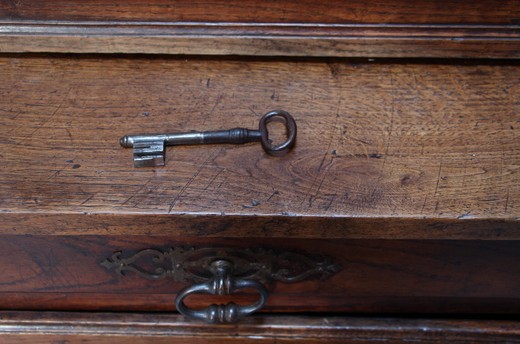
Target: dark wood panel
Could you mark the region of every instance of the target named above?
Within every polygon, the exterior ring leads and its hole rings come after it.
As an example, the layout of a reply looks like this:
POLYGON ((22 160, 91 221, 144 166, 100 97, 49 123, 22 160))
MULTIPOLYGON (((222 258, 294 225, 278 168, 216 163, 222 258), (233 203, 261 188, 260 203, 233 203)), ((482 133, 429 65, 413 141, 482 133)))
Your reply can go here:
MULTIPOLYGON (((520 312, 520 281, 512 277, 520 274, 520 241, 428 241, 372 240, 283 240, 255 238, 245 239, 208 239, 196 238, 179 241, 164 237, 124 236, 1 236, 0 241, 0 261, 4 270, 0 280, 0 302, 4 309, 95 309, 172 310, 174 293, 187 285, 170 279, 149 280, 129 271, 124 277, 104 268, 101 263, 116 251, 122 251, 124 257, 129 257, 141 250, 151 248, 166 250, 170 247, 188 246, 205 247, 261 247, 300 251, 315 255, 328 255, 341 266, 342 270, 323 282, 315 279, 291 284, 277 282, 267 284, 271 292, 265 311, 326 311, 379 312, 473 312, 477 313, 520 312)), ((200 296, 190 302, 197 307, 207 305, 210 299, 200 296)), ((137 264, 153 271, 153 266, 145 259, 137 264)), ((254 297, 242 294, 236 300, 246 303, 254 297)))
POLYGON ((520 24, 520 7, 516 0, 482 0, 470 2, 451 0, 440 1, 432 0, 423 0, 419 5, 413 0, 353 1, 335 0, 324 2, 308 0, 301 1, 295 0, 286 1, 266 0, 243 0, 169 1, 165 0, 137 1, 120 0, 107 2, 99 0, 75 1, 62 0, 50 2, 43 0, 5 0, 0 3, 0 19, 53 20, 115 20, 151 21, 238 22, 326 23, 419 23, 430 24, 434 23, 451 24, 520 24))
POLYGON ((245 320, 238 325, 222 325, 214 326, 187 321, 177 315, 79 313, 42 313, 20 312, 0 312, 0 331, 3 343, 46 343, 50 342, 87 343, 250 343, 252 338, 261 343, 390 343, 414 342, 420 343, 518 343, 520 334, 519 324, 515 321, 500 320, 452 320, 336 317, 332 316, 308 317, 255 316, 245 320))
MULTIPOLYGON (((186 214, 343 217, 354 218, 479 219, 518 221, 520 196, 519 91, 520 69, 517 65, 452 64, 395 64, 340 61, 268 61, 149 58, 6 57, 0 60, 1 93, 0 144, 3 168, 0 189, 0 207, 3 213, 63 214, 122 213, 177 215, 186 214), (119 136, 138 132, 204 130, 241 126, 255 128, 262 113, 281 107, 293 114, 299 126, 297 145, 291 153, 283 157, 268 157, 257 144, 174 147, 168 149, 166 167, 154 169, 135 169, 132 165, 132 151, 118 147, 119 136)), ((14 232, 17 226, 6 219, 5 231, 14 232)))
POLYGON ((463 240, 520 240, 519 221, 496 219, 454 219, 432 218, 428 219, 399 217, 386 218, 338 216, 299 216, 291 214, 249 216, 245 215, 179 214, 170 215, 128 214, 100 214, 92 213, 82 214, 14 213, 2 213, 2 234, 29 235, 128 235, 167 236, 179 239, 187 237, 226 238, 256 237, 269 238, 364 239, 414 239, 431 240, 440 239, 463 240))

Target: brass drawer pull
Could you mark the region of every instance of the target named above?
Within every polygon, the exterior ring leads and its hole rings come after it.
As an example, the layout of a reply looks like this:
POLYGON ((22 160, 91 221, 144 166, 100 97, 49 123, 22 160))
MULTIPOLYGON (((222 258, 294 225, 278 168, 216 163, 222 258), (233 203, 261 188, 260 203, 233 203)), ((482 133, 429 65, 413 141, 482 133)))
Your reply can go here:
POLYGON ((209 268, 213 275, 212 279, 205 283, 194 284, 180 291, 175 300, 177 310, 182 314, 190 318, 203 320, 209 323, 232 323, 260 309, 264 306, 269 293, 262 284, 256 281, 244 279, 236 279, 233 275, 233 264, 225 260, 218 260, 211 263, 209 268), (208 293, 214 295, 229 295, 235 292, 244 289, 254 289, 259 292, 260 298, 256 303, 246 306, 240 306, 233 302, 223 305, 219 305, 213 304, 206 308, 201 310, 197 310, 189 309, 184 303, 184 299, 191 294, 202 293, 208 293))
POLYGON ((288 112, 281 110, 276 110, 265 114, 259 121, 259 130, 254 130, 243 128, 234 128, 229 130, 209 131, 205 131, 201 132, 195 131, 180 133, 136 135, 129 135, 125 136, 120 139, 120 146, 127 148, 133 148, 133 153, 134 167, 146 167, 163 166, 165 163, 165 146, 174 145, 210 144, 221 143, 241 144, 251 142, 261 142, 263 148, 268 154, 277 156, 285 154, 294 146, 297 132, 297 127, 294 119, 288 112), (273 145, 270 139, 267 124, 277 120, 282 120, 285 126, 287 138, 283 143, 277 145, 273 145))

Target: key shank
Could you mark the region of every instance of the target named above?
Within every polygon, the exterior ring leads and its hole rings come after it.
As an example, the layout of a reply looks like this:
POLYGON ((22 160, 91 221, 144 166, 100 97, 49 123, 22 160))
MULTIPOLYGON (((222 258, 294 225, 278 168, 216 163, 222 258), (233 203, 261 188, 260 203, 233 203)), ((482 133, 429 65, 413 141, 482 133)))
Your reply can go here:
POLYGON ((129 135, 125 136, 120 139, 120 145, 125 148, 131 148, 143 142, 162 142, 165 146, 174 145, 184 145, 207 144, 221 144, 223 143, 238 144, 261 141, 262 135, 259 130, 252 130, 244 128, 234 128, 229 130, 209 131, 204 131, 202 132, 196 131, 181 133, 162 134, 140 135, 129 135))
POLYGON ((235 128, 230 130, 208 131, 200 132, 196 131, 183 133, 140 135, 129 135, 125 136, 120 139, 120 146, 127 148, 133 148, 133 158, 135 167, 153 167, 165 165, 165 146, 172 145, 220 144, 224 143, 235 144, 239 144, 258 141, 261 141, 262 135, 260 131, 241 128, 235 128))

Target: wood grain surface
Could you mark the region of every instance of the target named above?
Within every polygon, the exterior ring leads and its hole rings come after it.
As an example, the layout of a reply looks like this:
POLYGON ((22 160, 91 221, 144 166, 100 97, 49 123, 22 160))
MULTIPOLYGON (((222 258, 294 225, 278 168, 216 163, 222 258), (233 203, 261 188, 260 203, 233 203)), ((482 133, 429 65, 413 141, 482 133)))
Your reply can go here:
POLYGON ((44 0, 5 0, 0 3, 0 19, 37 20, 82 20, 137 21, 224 22, 339 23, 437 24, 492 24, 499 25, 520 24, 520 8, 516 0, 481 0, 470 2, 447 0, 441 2, 434 0, 422 0, 420 6, 413 0, 353 0, 349 1, 335 0, 324 2, 309 0, 291 0, 287 1, 265 0, 211 0, 201 1, 179 0, 152 0, 144 2, 140 1, 117 0, 108 2, 100 0, 58 0, 51 3, 44 0))
MULTIPOLYGON (((123 276, 100 265, 116 251, 122 251, 122 257, 130 257, 142 250, 152 248, 166 251, 170 248, 188 247, 263 248, 300 252, 313 256, 326 255, 342 269, 325 280, 313 279, 295 283, 268 282, 269 297, 263 312, 340 312, 377 313, 520 313, 520 280, 514 276, 520 276, 520 245, 519 241, 375 240, 280 239, 264 238, 210 239, 195 237, 174 240, 168 237, 128 236, 23 236, 2 235, 0 239, 0 260, 3 272, 0 278, 0 303, 3 309, 49 310, 162 311, 174 311, 174 296, 189 282, 178 282, 170 278, 148 279, 130 271, 123 276)), ((190 307, 205 307, 214 302, 226 302, 231 300, 244 304, 253 303, 258 297, 254 292, 216 298, 202 295, 188 298, 190 307)), ((135 265, 152 272, 158 265, 145 257, 137 261, 135 265)))
POLYGON ((313 1, 270 1, 247 0, 174 1, 156 0, 144 2, 119 0, 109 2, 96 0, 78 1, 9 1, 0 2, 0 52, 21 53, 29 52, 64 53, 120 53, 285 56, 339 56, 343 57, 502 58, 520 58, 520 7, 517 1, 480 0, 471 2, 425 0, 418 6, 413 0, 354 1, 334 0, 325 2, 313 1))
MULTIPOLYGON (((1 168, 0 201, 3 233, 25 232, 17 222, 27 214, 44 216, 55 214, 214 215, 251 215, 272 217, 339 218, 334 227, 366 221, 371 218, 420 219, 431 220, 433 225, 424 228, 437 233, 449 233, 450 224, 469 219, 476 221, 500 221, 499 225, 489 225, 495 239, 506 232, 506 238, 518 237, 520 185, 520 142, 518 134, 520 123, 520 70, 517 65, 401 63, 371 63, 366 61, 260 60, 185 58, 160 58, 5 56, 0 61, 0 112, 0 134, 1 168), (258 144, 168 147, 166 167, 137 169, 132 167, 132 151, 118 147, 118 138, 125 134, 218 129, 240 126, 255 128, 262 113, 279 108, 289 111, 296 119, 299 130, 296 147, 285 157, 269 157, 258 144)), ((320 236, 324 229, 314 228, 307 236, 320 236)), ((74 230, 74 221, 69 221, 64 231, 74 230)), ((117 225, 117 217, 108 223, 117 225)))
POLYGON ((405 342, 426 343, 518 343, 520 334, 518 322, 509 320, 468 320, 365 318, 326 316, 313 317, 307 316, 290 317, 284 316, 258 316, 249 318, 239 325, 228 325, 210 326, 187 321, 177 315, 82 313, 68 313, 0 312, 0 332, 3 343, 129 343, 249 343, 253 340, 262 343, 283 343, 296 341, 300 343, 401 343, 405 342))

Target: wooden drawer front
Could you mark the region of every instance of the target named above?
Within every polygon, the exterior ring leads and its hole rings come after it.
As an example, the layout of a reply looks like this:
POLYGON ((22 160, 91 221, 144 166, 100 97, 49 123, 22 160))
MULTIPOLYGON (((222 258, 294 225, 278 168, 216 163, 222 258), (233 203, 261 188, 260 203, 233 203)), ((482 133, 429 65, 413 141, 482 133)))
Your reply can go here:
MULTIPOLYGON (((263 247, 276 249, 282 252, 293 251, 316 255, 327 255, 342 268, 325 280, 312 279, 295 283, 267 282, 270 295, 264 311, 288 312, 303 311, 394 312, 443 312, 518 313, 520 309, 520 280, 511 277, 520 274, 520 242, 515 242, 374 240, 290 240, 244 239, 240 240, 206 239, 174 240, 162 237, 74 236, 1 236, 0 241, 0 259, 3 269, 0 281, 0 301, 3 309, 130 310, 163 311, 174 310, 174 295, 188 284, 176 282, 171 278, 153 280, 147 279, 128 269, 123 277, 113 269, 108 269, 101 264, 116 251, 121 251, 123 257, 131 257, 141 250, 151 248, 165 251, 183 246, 240 248, 263 247)), ((134 261, 135 266, 151 273, 157 267, 169 264, 153 263, 150 257, 134 261)), ((189 303, 194 307, 207 306, 215 298, 196 296, 189 303)), ((223 299, 247 303, 255 299, 257 295, 241 294, 223 299)))
MULTIPOLYGON (((56 233, 74 233, 76 220, 66 221, 67 215, 98 214, 180 215, 184 214, 245 215, 285 218, 303 215, 320 219, 340 217, 331 229, 337 237, 353 226, 341 226, 341 219, 405 218, 431 221, 427 232, 450 237, 450 228, 463 220, 476 221, 464 229, 469 237, 477 232, 480 238, 520 238, 518 228, 520 193, 520 87, 520 68, 515 65, 460 65, 290 61, 262 61, 159 58, 5 57, 0 60, 1 91, 0 142, 3 166, 0 200, 4 233, 31 233, 44 230, 35 225, 29 230, 19 224, 21 214, 65 215, 66 224, 52 229, 56 233), (165 168, 133 168, 131 150, 119 147, 118 139, 125 134, 229 128, 239 126, 255 128, 262 113, 279 108, 289 111, 299 124, 296 147, 283 158, 267 156, 258 144, 173 147, 167 148, 165 168), (499 221, 501 226, 480 226, 479 221, 499 221)), ((316 220, 315 230, 304 233, 308 237, 327 236, 316 220)), ((118 222, 107 219, 102 227, 125 229, 118 222)), ((153 233, 164 234, 165 227, 157 226, 153 233)), ((273 236, 292 236, 280 229, 273 236)), ((388 230, 375 230, 375 235, 388 235, 388 230)), ((80 231, 99 231, 98 227, 80 231)), ((420 228, 421 223, 409 227, 420 228)))

